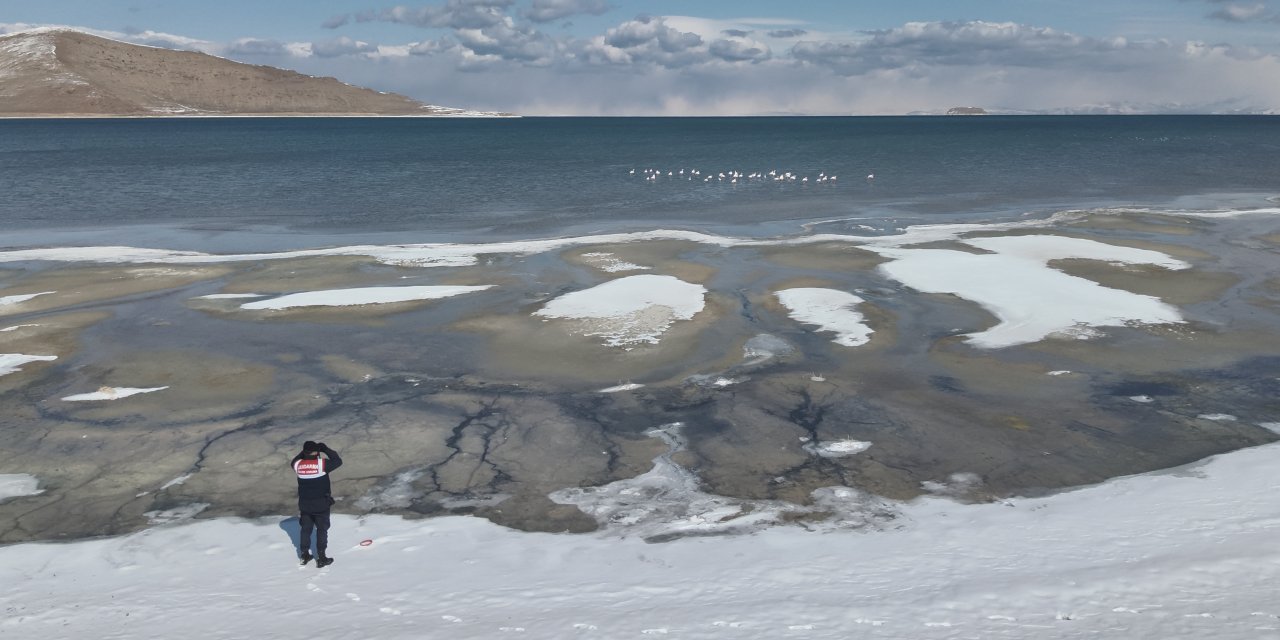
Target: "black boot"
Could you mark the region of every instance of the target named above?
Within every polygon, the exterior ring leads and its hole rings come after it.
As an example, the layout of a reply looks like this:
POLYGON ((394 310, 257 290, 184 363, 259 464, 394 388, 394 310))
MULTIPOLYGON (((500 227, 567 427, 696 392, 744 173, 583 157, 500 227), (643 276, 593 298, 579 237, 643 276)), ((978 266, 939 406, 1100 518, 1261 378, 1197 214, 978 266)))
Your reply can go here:
POLYGON ((324 555, 318 556, 316 564, 317 568, 322 568, 332 564, 335 560, 324 555))
POLYGON ((313 559, 308 549, 307 551, 302 551, 301 555, 299 556, 301 565, 305 565, 313 559))

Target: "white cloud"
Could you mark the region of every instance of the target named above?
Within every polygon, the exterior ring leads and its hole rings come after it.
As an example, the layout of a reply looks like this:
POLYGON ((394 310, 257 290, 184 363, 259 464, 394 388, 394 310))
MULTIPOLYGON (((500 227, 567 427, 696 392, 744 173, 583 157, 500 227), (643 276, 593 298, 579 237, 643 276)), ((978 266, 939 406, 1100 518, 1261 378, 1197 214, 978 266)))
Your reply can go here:
POLYGON ((763 61, 771 58, 771 50, 766 44, 744 37, 734 37, 714 41, 709 48, 709 53, 718 58, 731 62, 744 61, 763 61))
POLYGON ((398 6, 387 9, 365 11, 351 16, 357 22, 371 22, 376 21, 400 23, 421 27, 463 29, 478 29, 499 23, 506 17, 505 10, 514 4, 516 0, 449 0, 443 5, 433 5, 417 8, 398 6))
POLYGON ((1228 0, 1209 0, 1211 4, 1220 5, 1219 9, 1209 14, 1209 17, 1228 22, 1243 23, 1251 22, 1272 23, 1280 22, 1280 14, 1270 8, 1266 2, 1253 2, 1247 3, 1228 0))
POLYGON ((229 43, 222 51, 229 56, 283 56, 291 53, 286 43, 274 40, 249 38, 242 38, 229 43))
POLYGON ((860 39, 851 41, 800 41, 792 48, 791 53, 796 59, 829 67, 844 75, 858 75, 874 71, 943 65, 957 66, 999 65, 1017 67, 1053 67, 1079 65, 1082 60, 1093 60, 1099 56, 1128 48, 1139 49, 1141 45, 1132 46, 1123 39, 1091 39, 1052 29, 1011 23, 995 23, 976 21, 963 23, 949 22, 913 22, 894 29, 872 32, 860 39))
MULTIPOLYGON (((1051 28, 1007 22, 915 22, 880 31, 836 33, 784 18, 705 19, 686 16, 639 16, 590 36, 548 35, 520 16, 512 0, 454 0, 446 3, 412 9, 401 7, 350 15, 349 20, 386 19, 443 31, 411 42, 376 43, 344 37, 309 43, 246 38, 220 43, 154 32, 92 32, 119 40, 199 50, 248 62, 271 64, 417 97, 431 103, 532 114, 634 115, 825 114, 939 113, 959 104, 1011 112, 1280 112, 1280 62, 1272 51, 1244 47, 1163 39, 1097 38, 1051 28)), ((35 26, 0 24, 0 33, 35 26)))
POLYGON ((607 30, 603 36, 586 43, 581 59, 595 63, 649 65, 658 65, 668 68, 677 68, 704 62, 711 57, 700 35, 670 27, 662 17, 640 16, 607 30))
POLYGON ((345 55, 362 54, 377 52, 378 46, 369 43, 355 40, 344 36, 338 38, 311 43, 311 51, 314 56, 324 58, 336 57, 345 55))
POLYGON ((510 17, 506 17, 503 21, 480 29, 459 29, 455 33, 460 45, 471 51, 475 56, 492 57, 507 61, 513 61, 536 66, 550 64, 560 48, 556 41, 531 27, 516 24, 510 17))
POLYGON ((600 15, 608 11, 612 7, 604 0, 533 0, 532 7, 521 14, 533 22, 545 23, 581 14, 600 15))

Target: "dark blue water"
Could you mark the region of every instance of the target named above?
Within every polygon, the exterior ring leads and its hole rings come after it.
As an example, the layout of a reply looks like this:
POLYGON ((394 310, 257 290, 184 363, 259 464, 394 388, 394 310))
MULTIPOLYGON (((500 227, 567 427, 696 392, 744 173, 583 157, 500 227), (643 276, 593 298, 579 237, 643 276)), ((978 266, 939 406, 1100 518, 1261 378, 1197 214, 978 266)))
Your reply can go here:
POLYGON ((0 231, 31 238, 34 231, 88 227, 118 237, 136 224, 231 230, 264 227, 332 237, 387 232, 403 239, 529 237, 587 230, 637 230, 676 226, 741 231, 755 227, 769 233, 798 228, 797 222, 834 217, 914 216, 940 222, 1032 208, 1163 202, 1179 197, 1218 193, 1272 195, 1280 190, 1280 119, 1262 116, 986 117, 740 118, 538 118, 487 120, 321 118, 317 119, 0 120, 0 231), (643 180, 643 170, 788 171, 815 179, 820 172, 839 176, 838 183, 708 182, 677 179, 643 180))

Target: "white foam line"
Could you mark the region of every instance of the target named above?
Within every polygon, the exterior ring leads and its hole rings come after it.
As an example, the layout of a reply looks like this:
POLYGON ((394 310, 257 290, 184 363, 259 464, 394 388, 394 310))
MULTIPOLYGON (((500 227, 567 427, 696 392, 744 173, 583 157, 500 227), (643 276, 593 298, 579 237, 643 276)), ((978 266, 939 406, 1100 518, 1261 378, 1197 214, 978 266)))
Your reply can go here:
POLYGON ((482 286, 418 286, 396 287, 374 287, 313 291, 291 294, 266 300, 242 304, 240 308, 248 310, 279 310, 298 307, 371 305, 445 298, 488 289, 491 285, 482 286))
POLYGON ((196 264, 288 259, 333 256, 366 256, 387 264, 426 267, 475 265, 481 255, 504 254, 529 255, 594 244, 619 244, 646 241, 678 240, 723 247, 746 246, 788 246, 831 242, 890 247, 956 238, 967 233, 1053 226, 1070 217, 1062 213, 1042 220, 1027 220, 1007 223, 952 225, 921 225, 908 227, 899 235, 870 237, 838 234, 824 234, 765 239, 730 237, 685 230, 660 230, 493 243, 437 243, 394 245, 360 245, 270 253, 222 254, 115 246, 42 248, 0 252, 0 263, 26 261, 196 264))

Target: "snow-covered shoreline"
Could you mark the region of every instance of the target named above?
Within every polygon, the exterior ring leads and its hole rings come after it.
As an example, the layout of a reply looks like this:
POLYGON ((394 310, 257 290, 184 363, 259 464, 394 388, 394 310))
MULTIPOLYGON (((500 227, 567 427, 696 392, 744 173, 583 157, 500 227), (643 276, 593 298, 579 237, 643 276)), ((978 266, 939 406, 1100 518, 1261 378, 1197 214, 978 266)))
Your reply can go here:
POLYGON ((290 637, 305 627, 308 637, 331 638, 374 635, 383 639, 435 637, 606 638, 663 636, 689 638, 1135 638, 1249 640, 1280 635, 1280 611, 1273 588, 1280 575, 1280 478, 1272 472, 1280 447, 1273 444, 1225 454, 1179 469, 1122 478, 1042 498, 963 506, 944 498, 924 498, 902 506, 898 519, 877 530, 818 532, 787 525, 744 536, 686 538, 658 545, 614 533, 581 535, 520 533, 468 516, 412 521, 390 516, 336 517, 330 541, 336 565, 323 570, 296 566, 293 556, 295 525, 283 516, 258 520, 219 519, 160 526, 127 536, 66 543, 29 543, 0 547, 0 564, 16 578, 0 585, 0 602, 8 613, 0 628, 15 638, 100 638, 107 627, 120 639, 167 637, 184 628, 199 628, 205 637, 290 637))

